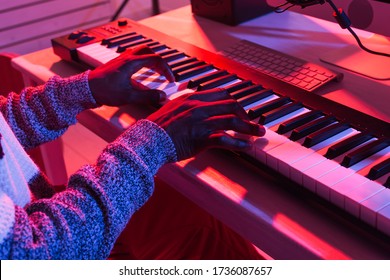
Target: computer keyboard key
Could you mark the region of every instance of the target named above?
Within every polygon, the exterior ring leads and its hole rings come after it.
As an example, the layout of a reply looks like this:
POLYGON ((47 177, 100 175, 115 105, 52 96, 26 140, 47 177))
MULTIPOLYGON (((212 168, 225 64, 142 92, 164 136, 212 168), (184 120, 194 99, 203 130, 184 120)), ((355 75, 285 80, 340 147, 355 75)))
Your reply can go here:
POLYGON ((254 69, 257 71, 275 78, 281 81, 295 86, 308 92, 311 92, 333 80, 338 81, 342 80, 342 74, 334 72, 329 69, 317 64, 300 59, 246 40, 241 40, 241 41, 222 52, 227 57, 254 69))

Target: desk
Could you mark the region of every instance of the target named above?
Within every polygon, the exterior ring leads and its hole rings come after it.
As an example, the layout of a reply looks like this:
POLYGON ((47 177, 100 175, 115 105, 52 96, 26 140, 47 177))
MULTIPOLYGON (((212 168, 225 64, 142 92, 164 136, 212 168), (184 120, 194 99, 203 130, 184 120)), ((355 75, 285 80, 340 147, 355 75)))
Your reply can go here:
MULTIPOLYGON (((256 245, 273 258, 282 259, 390 259, 390 250, 386 240, 352 218, 345 216, 326 204, 299 190, 295 185, 280 178, 265 168, 258 168, 229 152, 210 150, 188 160, 164 166, 158 173, 158 177, 224 222, 256 245)), ((242 38, 248 39, 302 58, 318 62, 318 53, 340 44, 349 44, 349 36, 330 23, 290 12, 281 15, 270 14, 243 24, 237 27, 232 27, 193 16, 189 6, 143 20, 141 23, 211 51, 219 51, 242 38)), ((390 120, 388 106, 390 97, 388 94, 390 81, 376 81, 351 73, 345 73, 345 78, 342 83, 336 83, 316 93, 356 108, 368 114, 372 114, 387 121, 390 120)), ((119 108, 103 107, 93 110, 85 111, 79 115, 79 122, 108 142, 112 140, 137 119, 146 115, 149 109, 123 107, 119 108)), ((80 72, 78 68, 61 60, 49 49, 22 56, 14 60, 14 66, 24 74, 27 83, 42 83, 54 74, 67 76, 80 72)))

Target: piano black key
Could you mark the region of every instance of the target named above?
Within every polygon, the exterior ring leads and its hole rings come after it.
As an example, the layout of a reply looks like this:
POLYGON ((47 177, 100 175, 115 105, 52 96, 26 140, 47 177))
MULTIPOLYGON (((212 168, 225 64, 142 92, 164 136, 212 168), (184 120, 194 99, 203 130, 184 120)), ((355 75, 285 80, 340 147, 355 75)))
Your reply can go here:
POLYGON ((182 65, 175 67, 171 68, 173 73, 175 74, 181 72, 206 64, 204 61, 196 61, 195 59, 195 61, 182 65))
POLYGON ((264 125, 284 116, 297 110, 301 108, 303 108, 303 106, 301 102, 293 102, 291 103, 283 106, 279 108, 277 108, 264 114, 260 117, 259 123, 264 125))
POLYGON ((133 36, 129 36, 113 40, 111 40, 107 43, 107 47, 111 48, 114 47, 127 43, 142 39, 145 36, 139 35, 131 35, 133 36))
POLYGON ((260 100, 269 96, 273 95, 275 93, 270 89, 262 89, 264 90, 257 91, 243 97, 237 100, 239 104, 243 107, 245 107, 260 100))
POLYGON ((174 49, 169 49, 162 51, 158 53, 161 57, 164 57, 170 55, 174 53, 180 53, 180 52, 174 49))
POLYGON ((116 40, 127 37, 132 36, 138 33, 134 32, 131 32, 129 33, 123 34, 116 36, 115 36, 108 38, 103 39, 101 43, 103 45, 107 45, 110 41, 115 40, 116 40))
POLYGON ((279 107, 291 102, 291 99, 287 97, 282 97, 267 102, 263 104, 256 106, 248 111, 248 114, 249 118, 253 120, 254 119, 261 116, 263 114, 279 107))
POLYGON ((164 44, 159 44, 152 46, 151 49, 153 52, 157 52, 165 49, 168 47, 164 44))
MULTIPOLYGON (((188 83, 188 88, 193 88, 197 87, 201 84, 208 81, 228 74, 229 73, 225 70, 219 70, 203 75, 200 77, 193 79, 191 79, 188 83)), ((212 67, 208 70, 210 70, 214 68, 212 65, 206 65, 212 67)), ((192 76, 194 76, 193 74, 192 76)))
POLYGON ((329 159, 333 159, 348 151, 373 138, 373 136, 367 133, 359 133, 348 138, 330 147, 327 151, 325 155, 325 157, 329 159))
POLYGON ((384 185, 385 187, 390 188, 390 176, 389 176, 384 185))
POLYGON ((239 82, 225 87, 225 88, 229 94, 233 93, 234 92, 250 86, 253 85, 252 81, 248 80, 244 80, 239 82))
MULTIPOLYGON (((212 65, 208 64, 200 66, 174 74, 176 81, 181 81, 203 73, 211 70, 215 68, 212 65)), ((190 88, 190 86, 187 87, 190 88)), ((191 82, 190 80, 189 83, 191 82)))
POLYGON ((168 63, 169 62, 182 58, 186 57, 186 55, 182 52, 175 52, 177 53, 172 53, 168 55, 164 56, 163 57, 164 61, 168 63))
POLYGON ((368 178, 372 180, 375 180, 390 172, 390 158, 387 158, 387 159, 380 163, 376 165, 371 168, 367 177, 368 178))
POLYGON ((304 141, 303 146, 310 148, 311 147, 335 135, 345 130, 351 126, 345 123, 335 123, 311 134, 306 137, 304 141))
POLYGON ((235 74, 229 74, 227 75, 221 76, 206 82, 202 83, 197 87, 197 91, 206 90, 216 88, 220 86, 233 81, 237 79, 237 75, 235 74))
POLYGON ((194 57, 189 57, 187 58, 186 58, 182 60, 178 61, 170 62, 168 64, 171 68, 173 70, 178 67, 181 66, 194 62, 199 61, 194 57))
POLYGON ((298 140, 314 132, 327 126, 336 121, 336 120, 334 116, 325 116, 325 117, 317 119, 316 119, 312 121, 293 130, 289 138, 294 141, 298 140))
POLYGON ((279 125, 277 132, 277 133, 282 134, 286 133, 313 120, 318 118, 324 114, 320 111, 318 110, 314 110, 295 117, 292 119, 286 121, 279 125))
MULTIPOLYGON (((148 45, 148 43, 152 43, 154 41, 151 39, 143 39, 136 41, 136 42, 124 44, 119 45, 117 50, 116 52, 120 53, 125 51, 126 49, 131 48, 142 45, 148 45)), ((157 44, 158 44, 158 42, 154 42, 157 44)))
POLYGON ((357 149, 346 155, 341 163, 341 165, 345 167, 349 167, 364 159, 385 148, 389 146, 390 142, 390 139, 385 138, 381 138, 371 142, 357 149))
POLYGON ((264 89, 261 85, 253 85, 246 87, 231 93, 231 95, 233 98, 238 100, 239 99, 243 97, 258 91, 260 91, 264 89))

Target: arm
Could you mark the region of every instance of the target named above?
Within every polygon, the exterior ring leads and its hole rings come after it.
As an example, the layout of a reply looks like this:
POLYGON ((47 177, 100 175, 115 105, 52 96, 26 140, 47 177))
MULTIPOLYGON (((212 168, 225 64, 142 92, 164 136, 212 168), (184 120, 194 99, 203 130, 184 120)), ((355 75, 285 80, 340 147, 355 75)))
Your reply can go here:
POLYGON ((136 49, 130 49, 111 61, 95 69, 70 78, 53 77, 43 86, 25 88, 20 95, 11 92, 6 99, 0 96, 0 109, 17 138, 25 148, 30 148, 57 138, 63 134, 70 125, 75 123, 77 114, 86 109, 96 107, 100 105, 118 106, 126 104, 145 104, 158 105, 165 97, 165 93, 159 90, 140 88, 139 84, 133 84, 131 79, 132 75, 142 68, 147 67, 151 68, 163 75, 170 81, 174 80, 173 74, 168 66, 160 56, 153 53, 148 47, 142 46, 136 49))
POLYGON ((14 133, 22 145, 26 148, 31 148, 48 141, 55 139, 60 136, 65 132, 69 125, 76 123, 76 115, 86 109, 96 107, 97 105, 89 89, 88 80, 89 71, 79 75, 65 79, 58 77, 53 77, 44 85, 36 87, 30 87, 26 88, 19 94, 11 92, 6 98, 0 98, 0 109, 14 133))
POLYGON ((4 240, 0 244, 0 259, 102 259, 107 257, 116 239, 134 212, 141 207, 153 192, 153 178, 160 166, 176 160, 175 149, 169 136, 157 125, 147 120, 143 120, 134 125, 104 150, 95 164, 85 166, 70 178, 68 188, 49 199, 42 199, 32 203, 24 209, 19 207, 9 208, 14 210, 14 225, 4 240))

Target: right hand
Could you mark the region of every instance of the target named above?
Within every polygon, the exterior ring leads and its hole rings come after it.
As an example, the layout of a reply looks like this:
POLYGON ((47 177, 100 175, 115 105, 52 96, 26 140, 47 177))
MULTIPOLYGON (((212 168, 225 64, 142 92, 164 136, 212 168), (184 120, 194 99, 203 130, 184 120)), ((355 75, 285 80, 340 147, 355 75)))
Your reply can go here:
POLYGON ((214 147, 242 151, 250 148, 252 144, 249 140, 243 139, 228 134, 224 131, 229 130, 249 135, 262 136, 265 134, 265 130, 262 126, 249 121, 249 118, 244 110, 225 90, 217 89, 183 95, 169 102, 147 118, 157 124, 165 130, 171 138, 176 148, 177 156, 178 160, 182 160, 193 156, 205 149, 214 147))
POLYGON ((169 66, 159 55, 154 53, 148 46, 141 46, 134 49, 128 49, 119 56, 100 66, 90 72, 88 80, 91 91, 97 103, 101 105, 118 106, 128 104, 147 104, 157 106, 161 104, 167 98, 163 91, 155 89, 148 89, 138 84, 133 82, 131 76, 144 67, 151 68, 161 75, 166 77, 168 81, 173 82, 174 76, 169 66))

